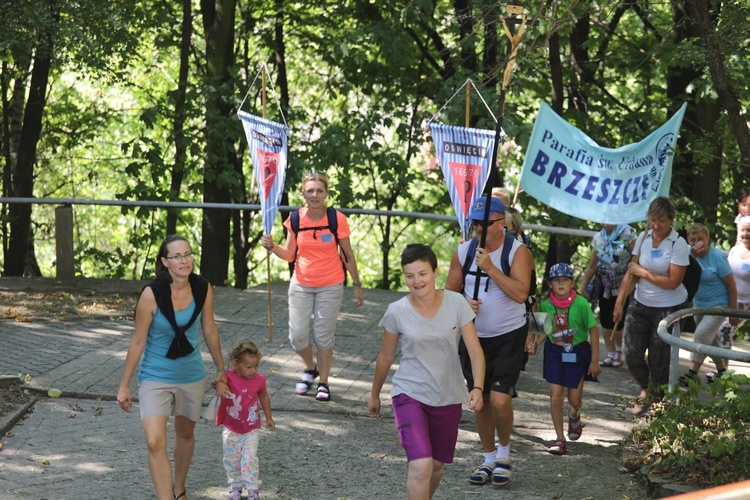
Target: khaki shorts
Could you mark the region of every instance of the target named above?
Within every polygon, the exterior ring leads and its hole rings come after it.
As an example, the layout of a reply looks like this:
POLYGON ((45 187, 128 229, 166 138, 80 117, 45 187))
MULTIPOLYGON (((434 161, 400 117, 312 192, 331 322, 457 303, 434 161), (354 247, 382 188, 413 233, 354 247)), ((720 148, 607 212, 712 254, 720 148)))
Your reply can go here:
POLYGON ((310 324, 312 318, 312 343, 319 349, 332 349, 334 345, 334 338, 339 312, 342 304, 344 287, 340 284, 318 287, 310 287, 302 285, 293 280, 290 283, 288 292, 289 340, 292 347, 296 352, 310 346, 310 324))
POLYGON ((153 416, 183 416, 194 422, 199 420, 206 383, 205 379, 196 382, 184 384, 173 384, 155 381, 144 381, 139 383, 138 392, 141 419, 153 416))

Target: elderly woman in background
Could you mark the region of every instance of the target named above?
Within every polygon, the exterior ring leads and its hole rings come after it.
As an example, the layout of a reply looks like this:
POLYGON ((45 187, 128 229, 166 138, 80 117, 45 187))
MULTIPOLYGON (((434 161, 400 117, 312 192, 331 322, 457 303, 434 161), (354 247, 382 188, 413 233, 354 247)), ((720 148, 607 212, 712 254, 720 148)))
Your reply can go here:
POLYGON ((661 340, 657 332, 658 323, 668 315, 684 307, 689 295, 682 281, 689 263, 689 248, 687 242, 672 227, 676 212, 675 206, 669 198, 659 196, 648 205, 647 218, 650 229, 640 234, 636 240, 631 262, 622 282, 613 313, 613 319, 615 323, 625 319, 623 342, 625 358, 629 369, 641 389, 638 402, 633 409, 634 415, 641 415, 647 411, 649 392, 655 397, 661 397, 662 386, 668 383, 670 357, 670 346, 661 340), (624 305, 634 288, 635 292, 625 315, 624 305))
MULTIPOLYGON (((599 361, 600 366, 607 367, 620 367, 624 362, 624 357, 622 351, 622 327, 613 332, 615 324, 613 319, 614 307, 620 291, 620 287, 630 262, 637 233, 632 227, 626 224, 602 224, 603 229, 595 235, 592 242, 593 250, 591 258, 583 278, 581 289, 581 294, 588 300, 593 310, 599 305, 599 316, 607 354, 605 358, 599 361), (591 292, 587 291, 590 283, 592 287, 591 292)), ((628 301, 626 296, 623 308, 627 308, 628 301)))
MULTIPOLYGON (((733 274, 737 292, 737 309, 746 311, 750 309, 750 215, 741 214, 736 217, 737 231, 737 243, 730 251, 728 255, 728 261, 733 274)), ((731 349, 737 328, 744 320, 735 317, 736 321, 726 320, 721 326, 719 332, 719 343, 723 348, 731 349)), ((706 376, 710 381, 718 372, 711 372, 706 376)), ((724 360, 725 366, 728 366, 728 360, 724 360)))
MULTIPOLYGON (((701 267, 701 274, 700 285, 693 301, 693 306, 702 308, 719 307, 737 309, 737 290, 734 277, 726 255, 720 250, 710 244, 710 235, 707 227, 702 224, 695 223, 688 231, 688 242, 691 248, 691 253, 696 259, 701 267)), ((726 318, 720 316, 706 315, 695 316, 696 326, 693 341, 705 345, 719 346, 718 332, 726 318)), ((690 353, 691 363, 689 371, 678 378, 680 384, 687 386, 690 380, 699 380, 698 372, 706 356, 697 352, 690 353)), ((723 358, 713 358, 719 377, 726 369, 723 358)), ((730 324, 736 326, 739 322, 739 318, 734 317, 729 319, 730 324)), ((713 377, 708 377, 709 384, 713 381, 713 377)))

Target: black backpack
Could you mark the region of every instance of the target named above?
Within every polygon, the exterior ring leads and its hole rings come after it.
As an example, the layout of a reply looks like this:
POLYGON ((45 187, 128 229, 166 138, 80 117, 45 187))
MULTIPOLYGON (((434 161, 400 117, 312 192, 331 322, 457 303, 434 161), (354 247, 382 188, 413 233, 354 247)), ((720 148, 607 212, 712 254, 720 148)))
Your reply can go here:
MULTIPOLYGON (((331 207, 327 207, 326 211, 327 219, 327 225, 304 227, 300 228, 300 217, 299 210, 293 211, 290 215, 290 222, 292 230, 297 238, 299 231, 317 231, 329 229, 333 235, 336 245, 340 248, 337 230, 338 230, 337 212, 335 208, 331 207)), ((348 261, 345 252, 341 251, 344 261, 348 261)), ((316 233, 314 232, 312 237, 317 238, 316 233)))
MULTIPOLYGON (((692 302, 699 288, 701 278, 702 270, 701 266, 693 256, 689 254, 689 263, 686 269, 682 282, 686 289, 688 294, 688 302, 692 302)), ((674 241, 673 246, 674 248, 674 241)))
POLYGON ((300 219, 299 210, 293 211, 290 215, 292 231, 293 231, 296 237, 300 231, 307 231, 311 230, 314 231, 328 229, 333 233, 335 240, 338 244, 337 230, 338 226, 336 212, 335 208, 328 206, 326 212, 328 224, 323 226, 313 226, 300 228, 300 219))
MULTIPOLYGON (((489 286, 489 276, 478 268, 473 272, 470 271, 471 265, 479 243, 478 239, 475 236, 470 242, 462 267, 464 281, 469 273, 480 278, 484 277, 488 278, 487 286, 489 286)), ((514 238, 506 234, 501 255, 501 269, 504 274, 510 276, 510 265, 509 258, 513 245, 514 238)), ((530 280, 530 289, 525 304, 528 312, 533 305, 537 287, 536 278, 536 273, 533 265, 530 280)))

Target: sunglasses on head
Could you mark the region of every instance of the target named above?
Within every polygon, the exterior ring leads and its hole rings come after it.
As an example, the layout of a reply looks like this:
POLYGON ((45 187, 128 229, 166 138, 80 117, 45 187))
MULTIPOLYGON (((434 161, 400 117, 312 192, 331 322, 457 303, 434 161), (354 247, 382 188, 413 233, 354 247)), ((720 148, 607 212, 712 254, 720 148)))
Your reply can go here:
POLYGON ((323 178, 328 179, 327 174, 320 172, 308 172, 304 174, 303 179, 323 178))

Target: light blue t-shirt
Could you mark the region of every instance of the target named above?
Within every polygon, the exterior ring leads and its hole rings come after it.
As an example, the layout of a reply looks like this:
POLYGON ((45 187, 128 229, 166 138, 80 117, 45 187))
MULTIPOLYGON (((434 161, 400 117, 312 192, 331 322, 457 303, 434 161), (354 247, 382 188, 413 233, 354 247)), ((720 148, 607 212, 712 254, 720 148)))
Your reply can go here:
MULTIPOLYGON (((148 334, 146 344, 140 365, 139 381, 155 381, 173 384, 183 384, 197 382, 205 378, 206 372, 200 351, 198 326, 201 314, 185 333, 188 340, 195 348, 193 352, 186 356, 175 359, 166 358, 166 354, 175 336, 175 331, 167 319, 157 306, 148 334)), ((183 310, 174 312, 177 325, 184 326, 190 319, 196 306, 194 299, 191 299, 190 305, 183 310)))
POLYGON ((729 306, 729 300, 728 291, 726 285, 722 279, 728 275, 733 274, 726 255, 714 246, 710 246, 707 255, 696 259, 700 265, 702 270, 699 288, 694 297, 693 302, 695 307, 729 306))

